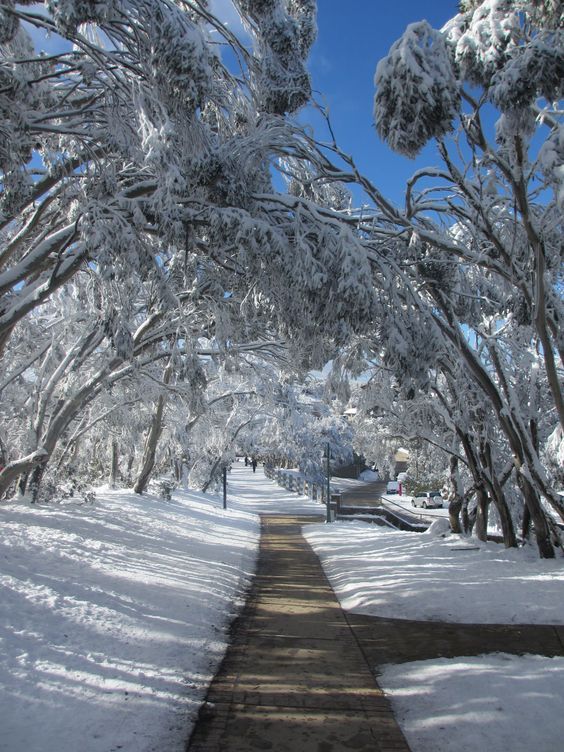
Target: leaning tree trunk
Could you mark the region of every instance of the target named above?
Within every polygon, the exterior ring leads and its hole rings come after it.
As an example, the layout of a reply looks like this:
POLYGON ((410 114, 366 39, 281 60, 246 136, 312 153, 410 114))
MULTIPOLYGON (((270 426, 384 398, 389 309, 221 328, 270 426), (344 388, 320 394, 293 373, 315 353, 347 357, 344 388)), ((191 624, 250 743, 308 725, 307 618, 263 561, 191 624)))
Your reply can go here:
POLYGON ((484 476, 499 517, 505 547, 509 548, 513 547, 517 547, 517 539, 514 525, 504 491, 501 483, 496 472, 495 463, 489 441, 482 441, 480 448, 480 457, 484 471, 484 476))
POLYGON ((11 462, 0 472, 0 499, 9 486, 13 482, 20 476, 30 474, 38 466, 46 466, 60 438, 76 415, 88 402, 95 395, 97 386, 116 364, 121 363, 122 359, 115 359, 101 369, 72 396, 61 402, 49 420, 49 426, 41 441, 41 446, 27 455, 11 462))
POLYGON ((517 537, 515 532, 515 528, 508 504, 500 483, 494 474, 493 479, 492 497, 499 517, 505 548, 517 547, 517 537))
MULTIPOLYGON (((148 435, 145 443, 143 459, 141 469, 138 477, 133 489, 135 493, 142 494, 145 490, 155 464, 157 446, 163 429, 163 416, 166 399, 166 395, 164 393, 159 396, 156 409, 152 419, 148 435)), ((166 386, 169 383, 172 372, 172 362, 169 362, 163 374, 163 382, 166 386)))
MULTIPOLYGON (((442 322, 440 317, 434 316, 435 321, 448 339, 453 342, 468 367, 470 373, 490 401, 499 422, 499 426, 507 438, 514 460, 519 486, 530 512, 535 531, 536 539, 541 558, 554 558, 555 554, 547 521, 541 506, 537 490, 543 493, 554 508, 564 515, 559 503, 554 499, 555 495, 548 492, 542 473, 537 473, 536 466, 538 455, 532 445, 530 434, 524 431, 520 421, 516 420, 484 365, 480 361, 464 337, 460 337, 453 323, 453 314, 439 291, 433 298, 449 323, 442 322), (532 482, 521 472, 525 466, 531 474, 532 482)), ((500 367, 499 373, 503 379, 503 372, 500 367)))
POLYGON ((518 484, 522 493, 533 524, 536 541, 541 558, 555 558, 555 553, 551 539, 551 535, 548 523, 538 497, 533 486, 523 474, 518 471, 517 476, 518 484))

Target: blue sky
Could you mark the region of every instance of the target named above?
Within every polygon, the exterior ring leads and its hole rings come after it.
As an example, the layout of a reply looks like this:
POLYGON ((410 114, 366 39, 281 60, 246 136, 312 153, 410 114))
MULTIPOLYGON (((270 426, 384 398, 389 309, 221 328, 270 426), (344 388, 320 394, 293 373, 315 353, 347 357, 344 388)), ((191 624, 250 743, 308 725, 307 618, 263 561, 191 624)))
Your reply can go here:
MULTIPOLYGON (((318 0, 318 37, 310 56, 309 67, 317 99, 329 107, 332 124, 338 142, 344 150, 352 154, 363 172, 392 200, 402 204, 405 182, 419 165, 437 163, 433 147, 428 147, 416 162, 392 152, 378 137, 373 123, 372 112, 374 92, 373 78, 377 62, 387 54, 391 46, 401 35, 409 23, 425 19, 435 28, 439 28, 459 11, 456 0, 398 0, 386 3, 376 0, 318 0)), ((308 120, 311 116, 304 112, 300 120, 308 120)), ((326 135, 319 133, 319 137, 325 139, 326 135)))

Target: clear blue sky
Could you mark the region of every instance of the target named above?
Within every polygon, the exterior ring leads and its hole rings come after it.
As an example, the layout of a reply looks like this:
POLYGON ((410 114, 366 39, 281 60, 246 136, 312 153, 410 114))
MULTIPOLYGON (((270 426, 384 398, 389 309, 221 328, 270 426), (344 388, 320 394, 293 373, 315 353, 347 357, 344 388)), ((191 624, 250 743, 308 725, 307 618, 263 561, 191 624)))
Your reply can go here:
MULTIPOLYGON (((401 35, 409 23, 425 19, 435 28, 439 28, 459 11, 456 0, 400 0, 384 2, 379 0, 318 0, 318 37, 310 56, 309 67, 317 98, 329 107, 333 127, 338 142, 344 150, 352 154, 364 173, 392 200, 402 203, 405 183, 418 165, 437 163, 433 147, 428 147, 416 162, 392 152, 379 138, 374 127, 372 113, 374 91, 373 78, 377 62, 388 53, 390 47, 401 35)), ((309 120, 311 116, 304 112, 300 120, 309 120)), ((318 134, 324 139, 327 135, 318 134)))

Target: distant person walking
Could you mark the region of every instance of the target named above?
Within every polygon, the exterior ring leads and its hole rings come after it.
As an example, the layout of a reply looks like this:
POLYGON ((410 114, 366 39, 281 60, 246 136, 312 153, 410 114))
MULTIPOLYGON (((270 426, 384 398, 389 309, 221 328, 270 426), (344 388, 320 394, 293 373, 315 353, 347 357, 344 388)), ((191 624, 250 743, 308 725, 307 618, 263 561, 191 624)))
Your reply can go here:
POLYGON ((252 459, 252 463, 253 473, 255 473, 256 472, 257 462, 256 458, 253 457, 252 459))
POLYGON ((245 466, 248 466, 249 463, 248 458, 246 455, 244 459, 245 463, 245 466))

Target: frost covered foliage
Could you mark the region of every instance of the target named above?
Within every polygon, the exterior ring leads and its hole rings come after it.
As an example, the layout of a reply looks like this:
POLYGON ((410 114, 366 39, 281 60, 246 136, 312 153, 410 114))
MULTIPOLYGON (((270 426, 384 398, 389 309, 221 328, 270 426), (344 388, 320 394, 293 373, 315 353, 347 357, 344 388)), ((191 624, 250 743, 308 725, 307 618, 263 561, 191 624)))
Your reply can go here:
POLYGON ((476 84, 488 85, 492 76, 503 67, 504 63, 508 60, 512 50, 518 44, 520 27, 518 13, 514 3, 507 0, 487 0, 474 9, 456 17, 445 26, 444 32, 451 48, 462 78, 467 79, 476 84))
POLYGON ((534 533, 541 556, 552 557, 564 544, 553 519, 564 519, 564 504, 556 489, 562 478, 559 437, 564 423, 562 303, 562 213, 563 187, 562 112, 563 53, 561 3, 487 1, 462 3, 462 12, 437 32, 424 23, 411 25, 378 67, 375 115, 379 131, 395 150, 412 156, 434 138, 441 165, 418 169, 407 184, 404 209, 392 208, 369 183, 366 191, 389 226, 380 224, 372 237, 376 249, 380 237, 389 266, 373 270, 379 285, 379 316, 370 342, 375 349, 369 369, 373 380, 391 377, 394 389, 389 399, 374 402, 360 428, 367 447, 371 420, 379 439, 428 442, 445 453, 452 526, 486 536, 488 508, 493 506, 506 546, 514 546, 534 533))
POLYGON ((512 110, 533 104, 539 96, 551 102, 561 98, 564 91, 564 33, 560 22, 554 28, 550 22, 555 17, 548 7, 546 14, 539 12, 539 4, 523 2, 516 3, 499 0, 482 4, 473 11, 460 15, 447 25, 444 30, 462 79, 483 86, 489 90, 492 102, 502 110, 512 110), (531 23, 538 24, 536 32, 531 34, 531 23))
MULTIPOLYGON (((372 313, 370 276, 365 253, 345 226, 341 228, 338 213, 346 209, 346 192, 328 182, 311 196, 298 185, 315 148, 286 116, 307 101, 310 86, 304 62, 315 36, 315 3, 310 0, 240 2, 236 5, 255 42, 252 51, 203 6, 152 0, 130 1, 50 0, 44 15, 36 16, 20 4, 6 11, 15 22, 2 48, 0 113, 3 138, 0 143, 0 227, 6 232, 0 255, 0 323, 8 337, 13 327, 88 264, 110 288, 123 287, 125 299, 133 300, 140 285, 150 287, 154 309, 170 312, 205 294, 216 306, 239 295, 243 315, 256 319, 262 311, 287 332, 299 330, 303 322, 324 319, 325 329, 316 328, 319 338, 343 335, 372 313), (295 163, 294 198, 290 202, 273 187, 271 165, 282 166, 291 154, 295 163), (61 53, 44 57, 39 50, 41 35, 58 31, 61 53), (26 30, 36 26, 34 47, 26 30), (323 203, 330 211, 318 213, 315 203, 323 203)), ((123 326, 117 341, 121 353, 131 352, 123 326)))
POLYGON ((443 35, 432 29, 426 20, 409 26, 404 34, 392 47, 387 57, 378 64, 374 80, 377 91, 374 104, 374 113, 378 132, 393 149, 408 156, 415 156, 429 139, 440 137, 451 130, 459 105, 459 96, 457 84, 443 35))
POLYGON ((305 60, 316 37, 316 3, 312 0, 237 0, 237 4, 249 20, 249 29, 255 36, 257 57, 257 71, 253 81, 257 95, 262 107, 269 113, 282 115, 287 112, 294 112, 307 102, 311 92, 309 75, 305 66, 305 60))
POLYGON ((523 119, 522 109, 533 105, 540 98, 550 103, 562 97, 564 89, 564 43, 561 5, 520 0, 486 0, 481 3, 461 3, 463 12, 448 22, 441 31, 435 31, 425 22, 411 25, 378 65, 376 73, 375 120, 379 134, 397 151, 413 157, 431 138, 439 138, 452 129, 455 119, 461 115, 459 90, 466 83, 483 88, 486 97, 505 114, 523 119))
POLYGON ((125 10, 128 5, 117 0, 47 0, 47 8, 51 13, 57 27, 64 32, 75 32, 81 24, 94 23, 101 23, 125 10))
POLYGON ((553 189, 556 197, 558 206, 560 210, 564 209, 564 125, 555 128, 543 145, 539 153, 539 162, 544 176, 553 189))
MULTIPOLYGON (((29 130, 29 111, 45 109, 49 103, 49 90, 45 85, 30 86, 30 80, 45 71, 46 67, 38 62, 16 67, 8 63, 0 66, 0 171, 4 179, 2 203, 8 205, 4 212, 17 212, 30 192, 31 180, 22 169, 22 165, 31 159, 34 144, 33 137, 29 130), (19 192, 21 198, 16 197, 19 192)), ((23 58, 33 57, 33 47, 29 35, 17 25, 11 34, 6 33, 5 38, 0 43, 0 49, 6 57, 23 58)))

